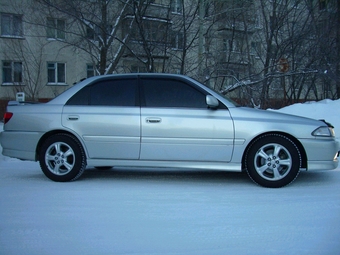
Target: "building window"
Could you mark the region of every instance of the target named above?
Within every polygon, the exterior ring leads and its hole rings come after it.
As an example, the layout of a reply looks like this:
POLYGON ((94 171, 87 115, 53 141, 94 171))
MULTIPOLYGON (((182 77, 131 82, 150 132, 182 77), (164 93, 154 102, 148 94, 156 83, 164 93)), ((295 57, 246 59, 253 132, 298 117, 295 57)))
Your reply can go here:
POLYGON ((174 13, 182 13, 183 1, 184 0, 174 0, 172 1, 171 2, 171 11, 174 13))
POLYGON ((170 40, 169 36, 167 36, 167 32, 170 28, 170 24, 169 20, 163 19, 153 19, 149 17, 143 17, 143 20, 141 24, 142 28, 141 30, 137 25, 132 28, 130 35, 133 42, 142 43, 146 42, 150 43, 151 42, 158 45, 162 45, 169 44, 170 40))
POLYGON ((131 72, 134 73, 141 73, 146 72, 146 70, 145 66, 132 65, 131 68, 131 72))
POLYGON ((242 46, 240 40, 234 39, 223 39, 224 49, 224 51, 228 53, 229 52, 242 52, 242 46))
POLYGON ((3 85, 14 85, 19 84, 23 82, 23 73, 22 62, 7 61, 3 61, 2 64, 3 81, 3 85))
POLYGON ((47 64, 48 74, 48 84, 60 84, 65 85, 66 83, 66 64, 64 63, 49 63, 47 64))
POLYGON ((109 24, 105 26, 105 30, 104 31, 104 26, 102 27, 98 26, 94 24, 92 24, 86 27, 86 38, 93 41, 100 41, 100 38, 103 38, 103 33, 105 33, 108 35, 110 35, 113 28, 113 26, 109 24))
POLYGON ((22 16, 22 15, 9 14, 1 13, 1 36, 18 37, 22 37, 23 35, 22 16))
POLYGON ((87 78, 95 76, 95 74, 94 65, 92 64, 87 64, 87 78))
POLYGON ((184 39, 183 33, 179 32, 174 32, 172 38, 171 44, 173 49, 181 50, 183 49, 184 39))
POLYGON ((293 0, 292 3, 292 4, 294 8, 298 8, 301 2, 301 0, 293 0))
POLYGON ((251 54, 255 54, 256 56, 260 56, 262 54, 261 51, 261 43, 259 42, 251 42, 251 54))
POLYGON ((100 28, 98 26, 94 25, 90 26, 92 27, 87 27, 86 30, 86 38, 90 40, 97 41, 98 41, 98 37, 100 34, 100 28))
POLYGON ((64 40, 65 38, 65 21, 60 19, 47 18, 47 38, 51 39, 59 39, 64 40))
POLYGON ((327 1, 325 0, 319 0, 319 10, 325 10, 327 6, 327 1))

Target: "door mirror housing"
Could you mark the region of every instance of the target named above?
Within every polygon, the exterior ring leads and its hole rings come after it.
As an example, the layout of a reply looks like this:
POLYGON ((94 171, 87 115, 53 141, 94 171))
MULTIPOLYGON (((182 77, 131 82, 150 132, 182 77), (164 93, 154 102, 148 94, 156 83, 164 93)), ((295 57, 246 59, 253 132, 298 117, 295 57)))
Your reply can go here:
POLYGON ((214 109, 218 108, 219 104, 219 102, 215 97, 211 95, 207 95, 206 98, 206 103, 208 107, 214 109))

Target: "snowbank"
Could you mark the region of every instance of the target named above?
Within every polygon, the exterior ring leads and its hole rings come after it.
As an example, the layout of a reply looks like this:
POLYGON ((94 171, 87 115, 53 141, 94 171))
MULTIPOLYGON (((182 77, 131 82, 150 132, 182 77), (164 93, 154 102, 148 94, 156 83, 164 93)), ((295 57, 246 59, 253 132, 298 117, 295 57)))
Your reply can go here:
POLYGON ((316 119, 323 119, 332 124, 335 128, 335 132, 337 139, 340 139, 340 116, 339 112, 340 106, 340 100, 332 100, 327 99, 317 102, 310 102, 293 104, 293 105, 282 108, 276 111, 284 113, 316 119))

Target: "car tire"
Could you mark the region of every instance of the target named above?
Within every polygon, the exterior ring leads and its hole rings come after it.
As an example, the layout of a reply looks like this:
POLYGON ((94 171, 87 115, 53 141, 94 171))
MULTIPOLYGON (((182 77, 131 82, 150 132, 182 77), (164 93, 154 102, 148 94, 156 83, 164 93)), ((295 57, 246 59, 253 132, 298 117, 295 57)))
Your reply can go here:
POLYGON ((40 151, 39 158, 40 165, 43 172, 48 178, 54 181, 59 182, 63 182, 72 181, 77 179, 81 176, 84 171, 86 167, 86 157, 83 149, 81 145, 77 139, 72 136, 68 134, 57 134, 48 138, 43 144, 40 151))
POLYGON ((267 134, 259 137, 253 141, 247 150, 245 158, 245 165, 247 173, 254 182, 262 186, 272 188, 279 188, 289 184, 290 183, 295 180, 299 173, 301 164, 301 156, 299 150, 294 142, 285 135, 277 134, 267 134))

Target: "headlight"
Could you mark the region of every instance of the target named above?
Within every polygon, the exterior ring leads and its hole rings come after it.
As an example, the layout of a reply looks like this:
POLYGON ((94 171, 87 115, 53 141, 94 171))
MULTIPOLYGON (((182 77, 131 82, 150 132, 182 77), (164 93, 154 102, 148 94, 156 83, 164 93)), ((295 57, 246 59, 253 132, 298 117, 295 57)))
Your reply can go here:
POLYGON ((330 137, 334 137, 335 136, 334 129, 331 127, 324 126, 320 127, 313 131, 312 134, 314 136, 330 137))

